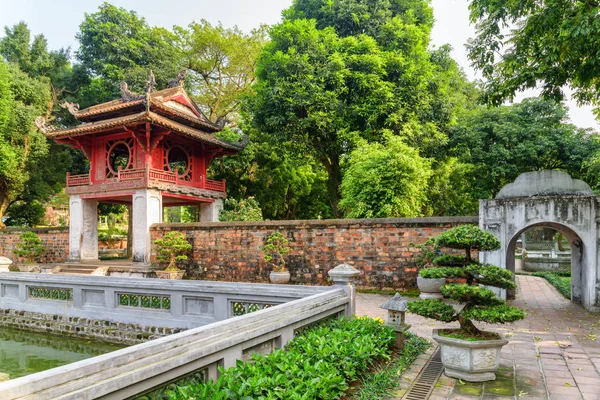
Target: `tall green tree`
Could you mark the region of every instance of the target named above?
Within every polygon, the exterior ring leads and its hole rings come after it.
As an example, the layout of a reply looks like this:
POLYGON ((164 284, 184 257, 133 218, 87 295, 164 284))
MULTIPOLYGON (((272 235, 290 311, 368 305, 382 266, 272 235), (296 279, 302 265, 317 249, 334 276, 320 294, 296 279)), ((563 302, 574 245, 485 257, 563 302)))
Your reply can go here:
POLYGON ((85 18, 76 37, 80 45, 75 57, 89 76, 94 87, 90 89, 105 100, 112 99, 119 93, 119 81, 126 81, 132 90, 143 91, 148 75, 149 68, 153 70, 158 85, 163 86, 179 72, 181 65, 179 53, 175 44, 176 36, 167 29, 149 26, 145 19, 133 12, 104 2, 95 13, 85 14, 85 18))
MULTIPOLYGON (((14 132, 28 132, 36 116, 42 116, 60 126, 71 123, 72 117, 57 105, 64 99, 73 97, 79 88, 77 73, 71 68, 68 51, 63 49, 56 51, 47 49, 47 42, 43 35, 33 36, 25 23, 21 22, 13 26, 5 28, 5 34, 0 40, 0 57, 8 63, 11 79, 23 79, 23 85, 31 84, 37 87, 46 86, 51 96, 45 97, 45 89, 37 95, 31 94, 26 98, 18 96, 14 97, 21 100, 16 107, 38 101, 33 97, 45 98, 46 103, 36 105, 33 109, 37 110, 37 115, 29 114, 26 119, 21 119, 13 122, 14 132)), ((61 190, 64 185, 65 173, 70 170, 75 173, 81 172, 86 164, 82 156, 68 147, 55 144, 36 133, 35 148, 49 148, 51 151, 31 152, 28 148, 29 144, 24 146, 23 153, 26 158, 32 157, 32 163, 24 161, 22 190, 16 190, 17 186, 13 186, 9 208, 4 212, 10 216, 6 222, 12 225, 32 225, 40 223, 45 211, 44 203, 54 194, 61 190), (37 143, 44 140, 45 144, 37 143)), ((10 145, 19 152, 19 141, 10 141, 10 145)), ((12 91, 18 89, 13 83, 12 91)), ((27 138, 27 143, 33 143, 27 138)))
POLYGON ((195 100, 200 106, 210 120, 214 122, 228 120, 228 126, 237 125, 239 117, 239 106, 241 97, 251 92, 251 86, 255 81, 256 60, 266 41, 266 26, 254 30, 249 34, 245 34, 237 27, 225 28, 220 24, 214 26, 204 19, 190 24, 187 28, 175 27, 177 49, 182 59, 181 64, 189 71, 188 86, 195 100))
POLYGON ((587 178, 587 162, 600 150, 600 142, 597 134, 574 126, 566 122, 567 111, 563 104, 538 98, 532 98, 515 105, 492 108, 479 108, 467 115, 458 123, 453 131, 450 145, 461 162, 472 165, 472 171, 469 175, 469 185, 465 187, 465 196, 474 200, 493 198, 503 186, 515 180, 520 173, 546 169, 558 169, 567 171, 575 178, 587 178))
POLYGON ((9 207, 18 200, 25 191, 28 180, 32 174, 39 166, 37 162, 45 157, 48 151, 48 144, 45 137, 38 131, 34 124, 35 118, 40 115, 46 115, 51 104, 50 86, 47 80, 31 78, 16 65, 10 65, 0 60, 0 229, 5 227, 3 219, 9 207))
POLYGON ((426 189, 431 173, 431 161, 421 157, 417 150, 406 145, 400 137, 388 135, 384 144, 364 142, 353 151, 348 160, 349 165, 345 174, 341 188, 343 196, 339 206, 345 211, 345 216, 351 218, 367 218, 412 217, 422 215, 426 200, 426 189))
POLYGON ((469 44, 469 57, 487 80, 486 89, 488 100, 497 105, 513 97, 516 92, 528 88, 541 87, 543 96, 561 101, 564 97, 563 88, 568 86, 574 89, 574 97, 581 103, 600 106, 600 26, 599 22, 600 2, 593 0, 573 1, 551 0, 538 1, 532 0, 514 1, 470 0, 471 21, 476 24, 477 36, 469 44))
POLYGON ((456 118, 455 101, 445 98, 446 93, 464 93, 450 88, 457 81, 450 79, 440 79, 449 57, 445 48, 435 53, 429 50, 429 35, 433 21, 428 1, 352 0, 297 0, 284 14, 284 21, 270 30, 271 42, 267 44, 258 61, 256 95, 247 102, 254 128, 271 136, 272 140, 295 143, 299 151, 310 153, 323 165, 328 175, 328 197, 335 216, 342 215, 338 207, 343 160, 355 147, 359 141, 382 142, 385 133, 404 137, 407 144, 417 147, 423 155, 434 154, 437 148, 447 142, 447 130, 456 118))

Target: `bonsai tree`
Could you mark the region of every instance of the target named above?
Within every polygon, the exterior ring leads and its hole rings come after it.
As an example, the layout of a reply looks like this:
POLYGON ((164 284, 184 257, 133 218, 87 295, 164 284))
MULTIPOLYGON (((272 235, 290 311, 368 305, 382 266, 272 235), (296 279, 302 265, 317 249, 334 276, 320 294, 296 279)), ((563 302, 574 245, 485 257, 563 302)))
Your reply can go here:
MULTIPOLYGON (((466 283, 455 283, 442 286, 441 291, 445 298, 458 302, 460 306, 456 308, 440 299, 430 299, 417 301, 409 303, 409 311, 416 314, 443 322, 452 322, 457 321, 460 325, 460 329, 452 333, 462 337, 476 338, 480 339, 496 335, 489 334, 481 331, 471 321, 477 321, 491 323, 509 323, 522 319, 525 315, 523 311, 515 307, 508 306, 504 301, 498 298, 492 290, 479 286, 483 285, 506 289, 514 289, 513 274, 509 271, 496 266, 479 264, 471 258, 471 250, 481 250, 488 251, 500 248, 500 243, 493 235, 474 226, 464 225, 448 230, 435 238, 434 245, 438 249, 443 247, 466 250, 463 267, 446 268, 439 268, 438 272, 447 277, 465 277, 466 283)), ((445 261, 456 263, 458 259, 448 257, 445 261)))
POLYGON ((268 237, 265 245, 261 249, 264 254, 264 258, 266 262, 272 264, 274 272, 282 272, 286 271, 285 266, 285 257, 291 250, 288 239, 280 232, 273 232, 268 237))
POLYGON ((157 247, 157 254, 158 252, 157 260, 160 262, 168 262, 168 265, 165 271, 177 271, 179 270, 176 265, 177 261, 188 260, 186 253, 192 249, 192 245, 186 240, 182 232, 175 232, 171 231, 166 233, 161 239, 158 239, 154 242, 157 247))
POLYGON ((23 232, 20 236, 20 240, 13 252, 16 256, 24 258, 28 264, 31 263, 35 263, 36 259, 44 253, 45 249, 40 239, 36 233, 32 232, 23 232))

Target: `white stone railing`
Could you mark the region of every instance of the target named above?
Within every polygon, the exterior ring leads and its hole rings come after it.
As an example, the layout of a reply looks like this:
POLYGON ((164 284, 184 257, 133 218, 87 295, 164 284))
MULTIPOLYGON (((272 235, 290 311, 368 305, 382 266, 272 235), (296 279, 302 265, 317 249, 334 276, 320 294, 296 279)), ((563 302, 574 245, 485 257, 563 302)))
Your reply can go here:
POLYGON ((227 319, 231 317, 273 306, 327 291, 328 287, 320 287, 200 281, 186 281, 90 276, 78 276, 24 273, 0 273, 0 309, 8 309, 45 314, 100 320, 169 328, 189 329, 227 319))
POLYGON ((234 366, 237 360, 246 360, 251 352, 268 352, 282 347, 294 337, 296 331, 319 320, 349 313, 351 300, 345 287, 335 285, 321 293, 273 307, 186 331, 64 366, 8 381, 0 384, 0 398, 6 400, 21 398, 32 399, 92 399, 101 398, 122 399, 145 393, 185 376, 201 371, 208 379, 216 379, 218 366, 229 367, 234 366))

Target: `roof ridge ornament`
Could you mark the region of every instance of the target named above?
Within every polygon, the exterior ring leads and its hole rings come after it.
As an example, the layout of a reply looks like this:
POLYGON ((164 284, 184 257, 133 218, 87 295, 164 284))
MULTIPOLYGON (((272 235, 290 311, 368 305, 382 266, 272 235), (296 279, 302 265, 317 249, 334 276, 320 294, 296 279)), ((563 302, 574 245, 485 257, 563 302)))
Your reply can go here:
POLYGON ((38 116, 35 120, 34 122, 38 129, 44 134, 52 132, 58 129, 54 126, 50 125, 49 126, 46 120, 43 116, 38 116))
POLYGON ((68 110, 71 115, 76 115, 79 111, 79 105, 78 103, 74 103, 65 101, 59 105, 61 107, 68 110))
POLYGON ((153 71, 150 68, 149 73, 148 81, 146 83, 146 93, 150 93, 154 92, 157 85, 153 71))
POLYGON ((137 94, 128 89, 128 85, 125 81, 121 81, 123 82, 120 82, 120 86, 121 98, 126 102, 132 101, 140 99, 140 95, 137 94))
POLYGON ((170 88, 183 87, 184 82, 188 72, 187 69, 184 69, 178 73, 175 79, 169 80, 166 88, 170 88))

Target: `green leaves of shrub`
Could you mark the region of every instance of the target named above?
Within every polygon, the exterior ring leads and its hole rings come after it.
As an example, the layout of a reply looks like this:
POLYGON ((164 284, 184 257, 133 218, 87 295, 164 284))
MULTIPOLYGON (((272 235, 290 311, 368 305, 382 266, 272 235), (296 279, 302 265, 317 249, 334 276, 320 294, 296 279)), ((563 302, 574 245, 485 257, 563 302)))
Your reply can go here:
POLYGON ((476 249, 486 251, 496 250, 500 248, 500 242, 494 235, 479 228, 473 225, 461 225, 444 232, 435 238, 435 247, 438 248, 471 249, 476 249))
POLYGON ((506 305, 506 303, 491 307, 488 306, 484 307, 475 307, 467 309, 463 312, 463 316, 467 319, 490 323, 508 323, 517 321, 523 319, 525 315, 524 311, 518 308, 506 305))
POLYGON ((440 267, 438 268, 425 268, 420 270, 419 274, 422 278, 431 279, 439 279, 444 278, 459 277, 464 276, 464 272, 463 268, 455 267, 456 268, 446 267, 440 267))
POLYGON ((478 283, 486 285, 493 286, 505 289, 514 289, 516 286, 512 280, 513 274, 508 270, 492 265, 484 265, 472 264, 465 268, 466 272, 473 276, 478 283))
POLYGON ((249 400, 256 399, 337 399, 348 389, 348 383, 361 377, 373 364, 376 360, 389 358, 390 348, 395 339, 395 334, 391 329, 374 320, 361 318, 350 320, 344 319, 331 321, 307 330, 290 342, 285 351, 279 350, 267 355, 253 354, 251 363, 238 362, 236 366, 225 370, 221 369, 221 375, 216 382, 179 387, 169 393, 171 399, 182 399, 197 398, 249 400))
POLYGON ((450 285, 445 285, 441 287, 441 293, 447 298, 462 303, 468 303, 471 305, 479 305, 492 306, 499 305, 504 303, 501 299, 497 298, 494 292, 488 289, 477 286, 471 286, 467 284, 452 284, 450 285))
POLYGON ((466 257, 459 255, 455 255, 445 254, 440 256, 433 259, 433 264, 440 266, 450 266, 448 267, 456 266, 460 266, 464 265, 466 257))
POLYGON ((451 322, 456 320, 455 309, 450 305, 445 303, 439 299, 428 299, 408 303, 408 311, 410 312, 424 317, 433 319, 444 322, 451 322))

